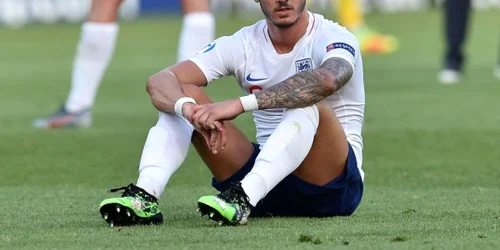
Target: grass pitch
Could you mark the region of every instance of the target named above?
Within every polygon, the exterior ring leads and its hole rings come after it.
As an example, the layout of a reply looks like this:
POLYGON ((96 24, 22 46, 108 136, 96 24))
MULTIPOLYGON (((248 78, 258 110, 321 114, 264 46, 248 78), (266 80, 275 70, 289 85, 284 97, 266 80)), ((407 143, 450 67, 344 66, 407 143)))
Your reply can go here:
MULTIPOLYGON (((31 121, 36 117, 50 113, 63 102, 69 89, 70 69, 80 29, 75 25, 34 26, 21 30, 0 30, 0 249, 11 249, 301 249, 500 249, 500 178, 498 149, 500 145, 500 82, 493 79, 491 71, 497 59, 500 16, 494 12, 482 12, 475 15, 468 46, 467 71, 462 83, 452 86, 442 86, 435 80, 443 52, 440 12, 368 16, 370 24, 400 37, 402 48, 398 53, 387 56, 365 56, 366 111, 364 168, 366 173, 365 196, 354 216, 328 219, 289 218, 253 219, 243 227, 220 227, 195 213, 197 200, 200 196, 216 192, 210 187, 210 173, 192 149, 184 165, 172 178, 161 201, 161 207, 166 219, 163 226, 120 228, 109 228, 100 217, 97 206, 101 200, 112 195, 106 192, 110 188, 125 185, 136 180, 139 158, 148 130, 156 122, 156 115, 145 91, 145 82, 151 74, 174 62, 180 19, 152 19, 131 23, 123 23, 116 53, 99 93, 94 111, 94 127, 87 130, 38 131, 31 128, 31 121)), ((241 95, 234 81, 230 78, 214 83, 209 91, 216 101, 241 95)), ((229 21, 221 17, 218 21, 218 35, 229 34, 250 21, 229 21)), ((255 133, 248 114, 235 121, 252 139, 255 133)))

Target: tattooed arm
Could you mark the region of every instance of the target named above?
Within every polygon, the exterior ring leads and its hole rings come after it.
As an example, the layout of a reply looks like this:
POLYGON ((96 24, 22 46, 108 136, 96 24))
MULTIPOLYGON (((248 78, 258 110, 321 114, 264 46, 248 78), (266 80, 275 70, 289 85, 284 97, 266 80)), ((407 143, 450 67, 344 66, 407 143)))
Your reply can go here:
MULTIPOLYGON (((348 82, 353 74, 353 67, 347 60, 340 58, 329 58, 317 69, 299 73, 274 86, 258 92, 254 95, 250 95, 242 98, 250 97, 250 102, 251 110, 257 109, 284 108, 297 108, 306 107, 317 103, 338 90, 348 82)), ((215 121, 229 120, 233 119, 245 111, 245 105, 243 99, 239 98, 219 103, 215 103, 203 105, 198 105, 193 108, 195 114, 193 115, 192 120, 197 127, 203 127, 210 128, 215 121)))
POLYGON ((353 67, 347 60, 340 58, 329 58, 317 69, 299 73, 281 82, 276 85, 256 93, 255 95, 257 99, 259 109, 280 108, 299 108, 309 106, 319 102, 328 96, 337 91, 349 81, 353 74, 353 67))

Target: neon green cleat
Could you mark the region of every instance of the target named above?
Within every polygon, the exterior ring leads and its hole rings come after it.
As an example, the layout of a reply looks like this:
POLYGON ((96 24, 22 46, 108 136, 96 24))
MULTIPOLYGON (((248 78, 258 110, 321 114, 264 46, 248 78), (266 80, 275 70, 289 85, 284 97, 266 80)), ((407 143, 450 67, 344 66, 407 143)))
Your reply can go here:
POLYGON ((251 207, 248 196, 247 196, 242 188, 240 183, 239 183, 232 186, 224 192, 214 196, 203 196, 198 201, 198 210, 202 216, 208 214, 209 219, 216 221, 221 225, 231 225, 246 224, 251 211, 251 207))
POLYGON ((124 190, 122 197, 105 199, 100 205, 100 212, 105 221, 112 227, 115 226, 125 226, 151 224, 161 224, 163 221, 163 216, 159 209, 159 206, 156 198, 148 193, 144 190, 132 184, 131 184, 126 187, 112 189, 111 192, 115 192, 120 190, 124 190))

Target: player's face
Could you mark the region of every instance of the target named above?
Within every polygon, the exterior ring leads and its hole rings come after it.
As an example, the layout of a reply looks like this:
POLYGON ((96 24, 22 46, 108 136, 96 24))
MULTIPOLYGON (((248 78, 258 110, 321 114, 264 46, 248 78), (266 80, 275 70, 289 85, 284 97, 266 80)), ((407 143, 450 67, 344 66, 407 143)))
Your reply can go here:
POLYGON ((267 19, 271 21, 274 25, 280 28, 287 28, 293 25, 298 21, 302 14, 305 9, 306 4, 306 0, 260 0, 260 5, 263 12, 267 19))

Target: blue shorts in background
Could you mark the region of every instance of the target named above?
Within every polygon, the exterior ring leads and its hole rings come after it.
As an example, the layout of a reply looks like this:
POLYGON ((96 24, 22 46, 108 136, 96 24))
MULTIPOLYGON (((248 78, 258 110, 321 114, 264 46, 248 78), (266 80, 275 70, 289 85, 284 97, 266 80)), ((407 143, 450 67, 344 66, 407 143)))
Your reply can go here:
MULTIPOLYGON (((270 216, 292 216, 315 217, 340 216, 347 216, 352 214, 358 206, 361 200, 363 192, 363 182, 357 165, 357 161, 350 143, 345 172, 324 186, 320 186, 306 182, 292 174, 288 176, 263 198, 252 211, 251 216, 255 217, 270 216)), ((222 182, 218 182, 212 178, 212 184, 217 190, 222 191, 226 189, 233 183, 240 182, 251 170, 260 151, 259 146, 254 143, 254 151, 251 157, 245 165, 239 171, 229 178, 222 182)))

